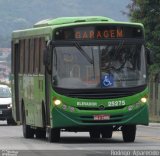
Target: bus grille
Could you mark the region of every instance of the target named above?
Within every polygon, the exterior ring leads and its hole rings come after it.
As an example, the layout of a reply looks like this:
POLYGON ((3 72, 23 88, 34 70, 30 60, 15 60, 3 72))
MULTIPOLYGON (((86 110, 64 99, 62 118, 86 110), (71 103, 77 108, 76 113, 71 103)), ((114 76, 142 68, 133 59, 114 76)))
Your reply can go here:
POLYGON ((99 89, 66 89, 58 88, 54 88, 56 92, 62 95, 67 96, 72 98, 89 99, 109 99, 118 98, 134 95, 143 91, 146 87, 146 85, 141 85, 143 86, 139 86, 130 88, 115 88, 99 89))
POLYGON ((84 99, 105 99, 109 98, 110 99, 123 97, 131 95, 133 95, 133 93, 128 94, 130 93, 95 93, 97 94, 91 93, 83 93, 85 94, 81 93, 82 94, 75 93, 71 93, 66 96, 77 98, 84 99))
POLYGON ((76 107, 80 110, 84 110, 95 111, 97 110, 98 111, 102 110, 100 111, 107 110, 113 110, 122 109, 126 106, 121 106, 117 107, 105 107, 103 110, 98 107, 76 107))
POLYGON ((7 109, 8 107, 8 105, 0 105, 0 109, 7 109))

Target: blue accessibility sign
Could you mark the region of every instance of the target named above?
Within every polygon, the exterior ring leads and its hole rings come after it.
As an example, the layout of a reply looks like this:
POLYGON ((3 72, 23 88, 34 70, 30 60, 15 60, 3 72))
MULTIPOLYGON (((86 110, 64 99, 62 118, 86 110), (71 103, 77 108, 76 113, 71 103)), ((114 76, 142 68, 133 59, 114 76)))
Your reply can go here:
POLYGON ((102 76, 101 85, 103 87, 109 87, 113 86, 113 75, 111 74, 106 75, 102 76))

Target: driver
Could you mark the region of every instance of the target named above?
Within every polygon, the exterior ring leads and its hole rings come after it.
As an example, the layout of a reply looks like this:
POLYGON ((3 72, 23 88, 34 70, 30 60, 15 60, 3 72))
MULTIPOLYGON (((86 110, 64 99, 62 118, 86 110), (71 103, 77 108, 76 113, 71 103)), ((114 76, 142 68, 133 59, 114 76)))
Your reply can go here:
POLYGON ((115 84, 116 85, 117 83, 117 86, 126 86, 126 77, 127 79, 130 73, 130 70, 133 69, 133 66, 130 60, 128 59, 130 59, 128 55, 127 57, 127 53, 125 49, 124 48, 119 51, 117 51, 117 55, 115 56, 114 57, 114 61, 111 62, 111 71, 114 76, 115 84))
POLYGON ((122 70, 126 68, 132 69, 133 67, 132 63, 130 62, 129 57, 128 57, 126 52, 125 49, 121 49, 121 50, 117 52, 119 54, 115 57, 115 61, 112 61, 112 65, 114 69, 115 68, 117 70, 121 70, 122 68, 122 70))

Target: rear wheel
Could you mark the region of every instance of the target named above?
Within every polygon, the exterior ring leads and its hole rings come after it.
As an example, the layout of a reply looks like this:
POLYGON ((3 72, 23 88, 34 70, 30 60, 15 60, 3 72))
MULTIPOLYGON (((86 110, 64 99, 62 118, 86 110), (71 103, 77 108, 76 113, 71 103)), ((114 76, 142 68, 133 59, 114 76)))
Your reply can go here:
POLYGON ((23 130, 23 134, 24 138, 33 138, 34 136, 34 129, 33 129, 28 125, 26 123, 26 117, 24 107, 22 113, 22 117, 23 125, 22 123, 23 130))
POLYGON ((125 125, 127 126, 123 126, 122 129, 122 133, 124 142, 134 142, 136 134, 136 125, 125 125))
POLYGON ((36 138, 46 138, 46 124, 45 113, 45 109, 43 101, 42 104, 42 118, 43 128, 36 128, 35 132, 36 138))
POLYGON ((90 133, 90 138, 93 139, 99 139, 100 137, 100 131, 98 130, 93 129, 95 130, 90 130, 89 135, 90 133))
POLYGON ((54 128, 50 128, 48 131, 48 141, 51 142, 59 142, 60 140, 60 129, 54 128))

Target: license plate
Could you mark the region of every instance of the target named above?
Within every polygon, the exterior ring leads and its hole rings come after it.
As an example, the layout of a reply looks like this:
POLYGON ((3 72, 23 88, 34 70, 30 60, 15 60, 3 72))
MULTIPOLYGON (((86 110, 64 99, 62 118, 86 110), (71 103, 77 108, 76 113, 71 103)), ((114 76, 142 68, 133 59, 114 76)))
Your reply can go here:
POLYGON ((2 114, 2 110, 0 110, 0 114, 2 114))
POLYGON ((94 115, 94 120, 109 120, 110 118, 110 116, 108 115, 94 115))

